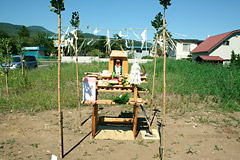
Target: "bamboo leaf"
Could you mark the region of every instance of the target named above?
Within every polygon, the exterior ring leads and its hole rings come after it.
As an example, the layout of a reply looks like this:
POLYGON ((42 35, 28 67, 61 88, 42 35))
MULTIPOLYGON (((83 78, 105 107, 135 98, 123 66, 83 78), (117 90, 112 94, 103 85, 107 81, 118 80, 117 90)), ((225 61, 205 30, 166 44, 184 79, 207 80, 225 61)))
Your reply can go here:
POLYGON ((160 4, 164 6, 164 9, 166 9, 168 8, 166 7, 171 5, 170 1, 172 0, 159 0, 160 4))

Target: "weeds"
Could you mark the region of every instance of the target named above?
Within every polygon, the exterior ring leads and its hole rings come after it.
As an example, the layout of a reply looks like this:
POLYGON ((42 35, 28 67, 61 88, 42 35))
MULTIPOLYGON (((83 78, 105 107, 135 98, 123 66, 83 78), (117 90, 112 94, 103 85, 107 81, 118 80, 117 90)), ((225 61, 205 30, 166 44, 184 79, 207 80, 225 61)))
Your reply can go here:
POLYGON ((92 155, 86 152, 84 152, 83 156, 90 156, 92 155))
POLYGON ((156 159, 154 158, 160 158, 160 154, 158 153, 156 154, 154 154, 152 158, 156 159))
POLYGON ((214 150, 221 151, 219 150, 224 150, 222 148, 217 145, 215 145, 214 150))
POLYGON ((235 140, 238 142, 240 142, 240 137, 239 137, 235 140))
POLYGON ((125 144, 125 142, 124 141, 121 141, 117 142, 117 144, 125 144))
POLYGON ((184 137, 184 134, 179 134, 180 137, 184 137))
POLYGON ((39 147, 39 143, 35 143, 33 144, 28 145, 35 148, 37 148, 39 147))
POLYGON ((191 146, 190 146, 186 153, 189 154, 191 153, 192 155, 193 153, 191 146))
POLYGON ((8 139, 7 141, 6 139, 6 144, 10 144, 11 145, 15 144, 16 140, 15 142, 15 139, 8 139))
POLYGON ((149 145, 143 143, 145 142, 142 140, 140 141, 138 141, 137 144, 145 147, 149 147, 149 145))
POLYGON ((88 141, 89 144, 97 144, 97 141, 96 143, 93 139, 93 141, 88 141))

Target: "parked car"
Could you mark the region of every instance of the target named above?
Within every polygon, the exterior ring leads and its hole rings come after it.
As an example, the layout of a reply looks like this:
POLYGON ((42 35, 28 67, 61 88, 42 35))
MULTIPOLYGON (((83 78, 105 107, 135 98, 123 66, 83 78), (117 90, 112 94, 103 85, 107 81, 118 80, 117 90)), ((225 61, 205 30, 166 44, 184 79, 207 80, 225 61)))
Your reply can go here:
MULTIPOLYGON (((13 69, 21 68, 22 66, 21 55, 16 55, 18 56, 12 56, 12 59, 9 60, 9 63, 3 63, 1 66, 2 68, 9 67, 10 70, 15 70, 13 69)), ((37 68, 38 66, 37 61, 35 56, 25 55, 27 56, 23 56, 23 64, 24 68, 30 69, 33 68, 37 68)))

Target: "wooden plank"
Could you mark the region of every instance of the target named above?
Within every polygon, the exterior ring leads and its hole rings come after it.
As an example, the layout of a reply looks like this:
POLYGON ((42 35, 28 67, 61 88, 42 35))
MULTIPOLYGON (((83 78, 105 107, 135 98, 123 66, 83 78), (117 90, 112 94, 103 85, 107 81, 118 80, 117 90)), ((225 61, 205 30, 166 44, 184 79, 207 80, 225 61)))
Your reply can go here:
POLYGON ((146 98, 146 100, 141 99, 143 98, 138 98, 137 97, 136 102, 134 98, 130 98, 128 102, 127 103, 127 104, 136 105, 134 104, 139 105, 144 105, 149 104, 149 102, 146 98))
POLYGON ((145 84, 149 84, 148 83, 147 81, 141 81, 141 83, 145 84))
POLYGON ((97 92, 126 92, 131 93, 133 91, 129 90, 100 90, 97 92))
POLYGON ((122 74, 124 77, 127 73, 128 75, 128 59, 123 59, 122 62, 122 74))
POLYGON ((111 58, 109 58, 109 71, 111 74, 114 70, 114 60, 111 58))
POLYGON ((89 104, 117 104, 111 100, 98 100, 96 101, 87 101, 83 102, 83 101, 80 103, 89 104))
POLYGON ((149 93, 149 91, 138 91, 138 93, 149 93))
POLYGON ((112 123, 132 123, 133 121, 133 119, 131 118, 111 118, 103 117, 99 117, 99 122, 112 123))
POLYGON ((100 87, 114 88, 118 87, 116 88, 132 88, 132 86, 131 85, 127 85, 123 86, 124 85, 114 85, 110 86, 101 84, 97 85, 100 87))

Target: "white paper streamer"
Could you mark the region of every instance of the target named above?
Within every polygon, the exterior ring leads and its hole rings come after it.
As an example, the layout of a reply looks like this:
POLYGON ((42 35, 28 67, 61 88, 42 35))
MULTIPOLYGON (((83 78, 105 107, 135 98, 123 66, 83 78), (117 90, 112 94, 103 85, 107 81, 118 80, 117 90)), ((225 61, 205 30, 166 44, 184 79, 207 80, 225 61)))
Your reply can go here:
POLYGON ((123 35, 121 30, 118 35, 120 36, 118 37, 128 37, 128 35, 123 35))
POLYGON ((87 41, 87 45, 89 45, 93 40, 92 38, 88 43, 87 41))
POLYGON ((100 30, 99 30, 96 28, 93 33, 96 34, 102 31, 100 30))
POLYGON ((109 30, 107 30, 107 43, 106 43, 108 51, 110 52, 111 51, 110 38, 109 34, 109 30))
POLYGON ((69 26, 66 31, 61 37, 61 43, 64 41, 65 37, 69 30, 69 26))
POLYGON ((71 30, 71 34, 73 34, 76 40, 78 39, 77 35, 74 33, 76 33, 76 29, 72 31, 71 30))
POLYGON ((142 35, 142 41, 141 50, 143 48, 144 44, 147 39, 147 35, 146 34, 147 30, 146 29, 142 32, 141 37, 142 35))
POLYGON ((157 41, 160 46, 162 47, 163 45, 163 41, 162 36, 159 36, 159 37, 158 41, 157 41))

